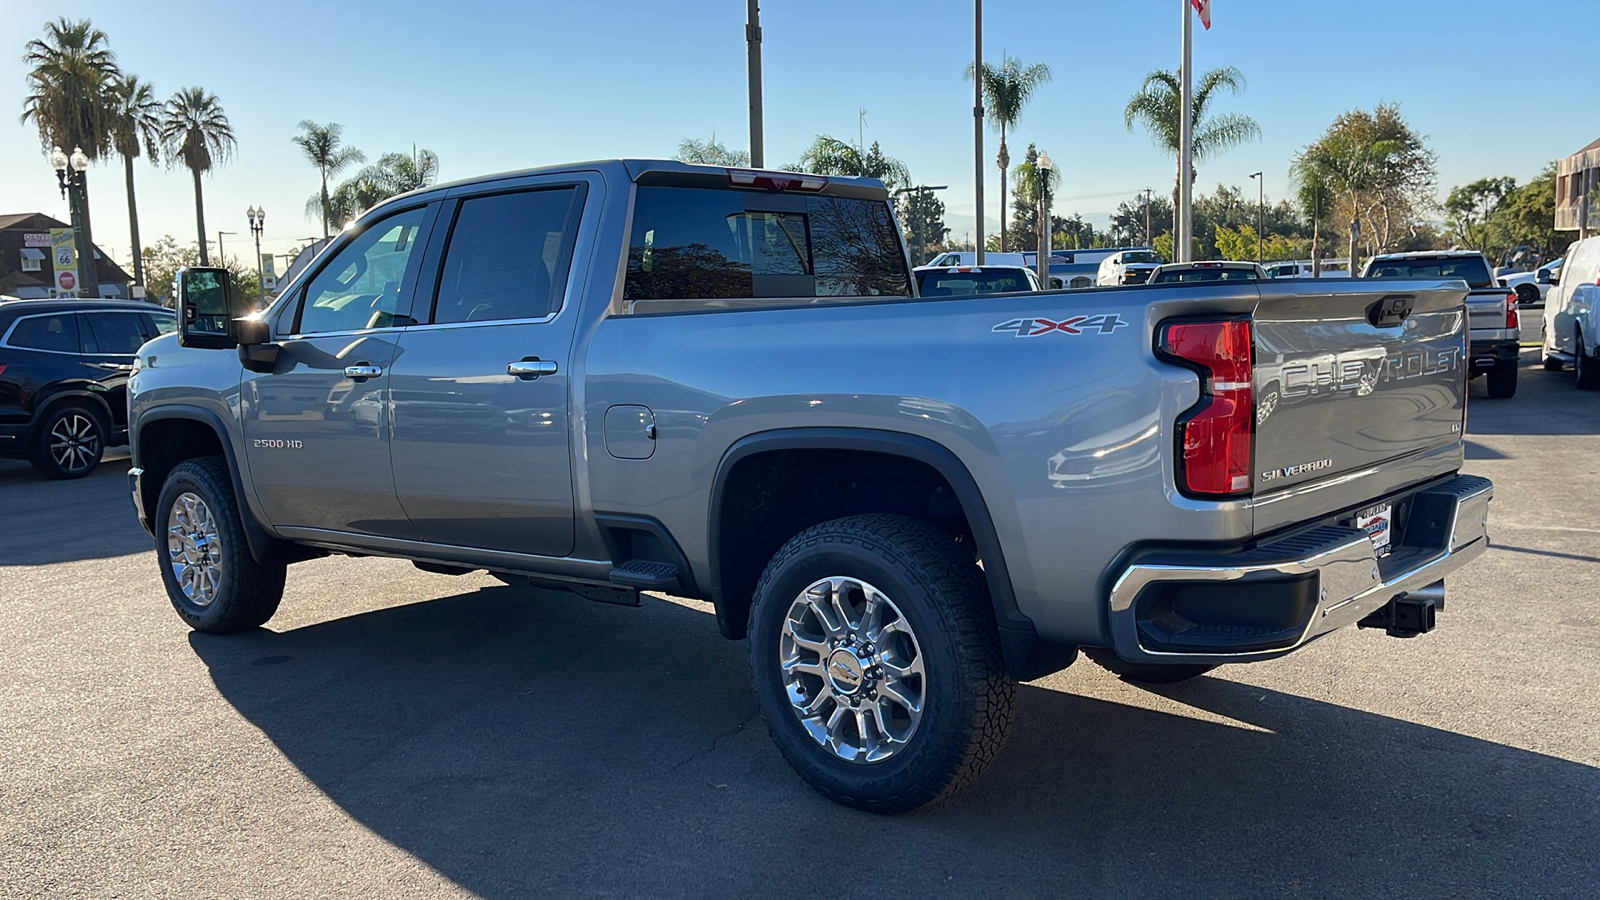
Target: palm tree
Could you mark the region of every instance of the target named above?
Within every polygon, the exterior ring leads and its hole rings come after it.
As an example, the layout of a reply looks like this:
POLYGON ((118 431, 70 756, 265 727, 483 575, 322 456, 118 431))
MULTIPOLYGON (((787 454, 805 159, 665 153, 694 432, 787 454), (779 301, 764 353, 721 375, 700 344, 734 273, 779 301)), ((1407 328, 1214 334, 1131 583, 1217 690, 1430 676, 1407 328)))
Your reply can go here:
MULTIPOLYGON (((1260 136, 1260 127, 1249 117, 1235 112, 1206 116, 1210 101, 1218 89, 1225 88, 1236 94, 1244 88, 1245 80, 1238 68, 1230 67, 1207 71, 1193 89, 1191 111, 1191 145, 1194 162, 1204 160, 1260 136)), ((1125 110, 1125 125, 1131 131, 1136 123, 1142 124, 1158 148, 1174 154, 1175 160, 1181 149, 1181 86, 1177 73, 1158 69, 1147 75, 1139 90, 1129 101, 1125 110)), ((1174 234, 1179 213, 1177 199, 1183 174, 1179 171, 1175 178, 1174 203, 1174 234)), ((1190 171, 1189 176, 1191 185, 1196 173, 1190 171)), ((1175 170, 1182 165, 1175 161, 1175 170)))
MULTIPOLYGON (((1004 54, 1000 66, 984 63, 982 76, 983 92, 990 124, 999 130, 1000 142, 996 161, 1000 171, 1000 245, 1003 250, 1006 246, 1007 173, 1011 165, 1006 139, 1007 130, 1015 127, 1021 112, 1040 85, 1051 80, 1052 72, 1045 63, 1037 63, 1024 67, 1019 59, 1004 54)), ((965 78, 971 82, 976 72, 970 63, 965 70, 965 78)))
POLYGON ((878 142, 865 150, 827 135, 819 135, 802 154, 797 168, 813 173, 869 177, 880 179, 890 190, 910 184, 909 168, 900 160, 884 155, 878 142))
MULTIPOLYGON (((432 150, 413 148, 412 153, 389 153, 382 156, 376 165, 367 166, 332 190, 328 198, 327 208, 330 221, 342 224, 355 219, 367 210, 390 197, 429 186, 436 182, 439 165, 438 157, 432 150)), ((319 199, 314 196, 307 204, 308 214, 319 199)))
POLYGON ((195 197, 199 254, 201 265, 209 265, 204 219, 201 175, 211 169, 214 164, 227 161, 237 146, 235 135, 216 96, 199 87, 190 87, 178 91, 167 101, 159 133, 170 166, 180 162, 192 172, 195 197))
MULTIPOLYGON (((1395 140, 1379 140, 1368 143, 1333 134, 1307 147, 1295 159, 1291 167, 1291 179, 1298 189, 1303 204, 1311 205, 1315 219, 1323 208, 1324 199, 1337 197, 1349 203, 1353 223, 1349 233, 1349 272, 1357 272, 1357 223, 1362 213, 1362 197, 1378 187, 1389 162, 1404 152, 1404 144, 1395 140)), ((1314 242, 1318 236, 1314 220, 1314 242)))
POLYGON ((115 104, 113 108, 112 138, 115 151, 124 158, 135 284, 144 285, 142 257, 135 192, 134 159, 144 153, 153 164, 157 161, 160 139, 159 133, 162 104, 155 99, 151 85, 132 75, 124 75, 113 84, 112 93, 115 104))
MULTIPOLYGON (((45 152, 59 146, 69 153, 80 147, 88 158, 97 159, 110 149, 112 129, 110 88, 120 74, 105 33, 86 20, 73 21, 64 17, 45 25, 45 38, 27 41, 23 62, 30 67, 26 79, 30 93, 25 97, 21 123, 35 123, 45 152)), ((80 173, 78 196, 79 256, 85 258, 79 270, 86 292, 97 293, 98 282, 91 253, 92 242, 86 173, 80 173)))
POLYGON ((709 141, 702 141, 687 136, 680 141, 675 159, 688 163, 732 167, 748 167, 751 163, 749 151, 741 150, 731 150, 717 140, 714 131, 709 141))
POLYGON ((329 178, 351 165, 365 162, 365 156, 358 148, 341 146, 342 126, 337 123, 318 124, 310 120, 302 120, 297 126, 302 133, 293 137, 292 141, 301 148, 307 161, 319 169, 321 181, 320 193, 306 202, 307 215, 314 218, 320 214, 322 220, 324 240, 329 236, 330 208, 329 178))

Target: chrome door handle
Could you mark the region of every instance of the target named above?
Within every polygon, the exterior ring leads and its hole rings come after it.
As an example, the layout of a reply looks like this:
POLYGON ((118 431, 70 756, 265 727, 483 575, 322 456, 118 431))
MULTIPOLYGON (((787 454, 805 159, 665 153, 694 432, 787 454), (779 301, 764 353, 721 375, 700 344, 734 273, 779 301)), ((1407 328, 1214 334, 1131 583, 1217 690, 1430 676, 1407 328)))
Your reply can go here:
POLYGON ((352 379, 365 379, 379 377, 382 373, 381 367, 375 366, 368 364, 359 364, 357 365, 347 366, 344 370, 345 376, 352 379))
POLYGON ((508 374, 524 379, 530 380, 541 376, 554 374, 559 370, 556 361, 547 361, 534 358, 530 358, 509 363, 507 367, 508 374))

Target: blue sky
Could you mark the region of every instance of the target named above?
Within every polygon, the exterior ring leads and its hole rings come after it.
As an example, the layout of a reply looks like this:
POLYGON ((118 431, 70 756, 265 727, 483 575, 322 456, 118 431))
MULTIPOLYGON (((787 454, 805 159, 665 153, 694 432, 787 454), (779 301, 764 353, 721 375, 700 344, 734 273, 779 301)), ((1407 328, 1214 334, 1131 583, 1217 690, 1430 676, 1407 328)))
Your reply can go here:
MULTIPOLYGON (((244 208, 258 204, 269 212, 264 250, 283 252, 320 228, 302 215, 317 178, 290 142, 298 120, 337 121, 370 158, 415 144, 438 152, 445 179, 573 160, 621 156, 670 156, 683 136, 716 137, 732 147, 747 143, 743 2, 412 2, 66 2, 46 5, 0 0, 0 213, 37 210, 68 217, 32 127, 17 123, 25 90, 22 43, 39 33, 50 10, 90 19, 108 33, 122 67, 152 81, 161 96, 195 83, 218 94, 240 139, 238 156, 205 180, 207 227, 242 233, 225 237, 230 255, 249 240, 244 208)), ((1344 109, 1394 100, 1439 155, 1440 190, 1492 174, 1526 179, 1600 135, 1600 96, 1590 71, 1560 62, 1582 58, 1576 45, 1562 49, 1563 32, 1588 38, 1600 16, 1594 0, 1543 0, 1520 3, 1349 0, 1333 5, 1294 0, 1215 0, 1211 31, 1196 29, 1195 68, 1235 65, 1247 76, 1247 90, 1218 107, 1254 116, 1264 137, 1200 167, 1200 189, 1208 193, 1220 182, 1250 188, 1249 173, 1263 169, 1268 199, 1284 194, 1290 158, 1344 109)), ((947 184, 948 222, 958 236, 972 228, 971 88, 961 77, 971 53, 972 3, 940 0, 768 0, 763 6, 768 164, 789 163, 818 132, 855 141, 859 109, 866 108, 865 137, 906 162, 920 182, 947 184)), ((1122 108, 1149 69, 1177 66, 1178 0, 1043 3, 987 0, 984 54, 993 61, 1004 52, 1051 65, 1055 76, 1024 113, 1013 138, 1014 158, 1035 141, 1064 169, 1061 206, 1099 222, 1138 189, 1170 190, 1174 161, 1123 125, 1122 108)), ((138 165, 142 238, 194 241, 193 197, 187 172, 138 165)), ((130 253, 119 159, 91 169, 96 240, 121 261, 130 253)), ((997 227, 996 136, 985 142, 987 227, 997 227)))

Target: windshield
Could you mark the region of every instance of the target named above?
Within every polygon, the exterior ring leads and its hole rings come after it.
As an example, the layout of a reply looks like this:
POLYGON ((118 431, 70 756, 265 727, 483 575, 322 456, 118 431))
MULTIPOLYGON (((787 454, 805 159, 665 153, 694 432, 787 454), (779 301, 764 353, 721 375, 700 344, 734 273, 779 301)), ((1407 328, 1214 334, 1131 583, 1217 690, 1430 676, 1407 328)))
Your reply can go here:
POLYGON ((1025 271, 1020 269, 990 269, 992 270, 962 272, 926 271, 918 273, 920 295, 924 297, 948 296, 1016 292, 1025 292, 1033 290, 1025 271))
POLYGON ((1199 269, 1179 269, 1158 273, 1151 283, 1161 284, 1176 283, 1195 283, 1225 281, 1236 281, 1257 280, 1257 274, 1253 269, 1241 268, 1201 268, 1199 269))
POLYGON ((1376 259, 1371 263, 1366 278, 1401 278, 1406 277, 1464 279, 1473 290, 1495 286, 1487 265, 1481 256, 1460 257, 1428 257, 1389 259, 1376 259))
POLYGON ((1159 265, 1162 261, 1158 254, 1152 251, 1132 251, 1123 254, 1123 260, 1124 264, 1154 264, 1159 265))

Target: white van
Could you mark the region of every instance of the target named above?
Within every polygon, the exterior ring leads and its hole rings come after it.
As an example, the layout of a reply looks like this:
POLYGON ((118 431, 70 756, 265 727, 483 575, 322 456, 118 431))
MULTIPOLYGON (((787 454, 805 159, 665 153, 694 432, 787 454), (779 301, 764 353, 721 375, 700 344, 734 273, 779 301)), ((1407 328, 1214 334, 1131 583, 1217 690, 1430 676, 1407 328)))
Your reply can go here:
POLYGON ((1600 235, 1572 243, 1565 254, 1559 278, 1550 288, 1544 307, 1544 324, 1543 359, 1546 370, 1558 371, 1566 364, 1578 365, 1580 352, 1587 357, 1592 372, 1600 349, 1600 316, 1587 295, 1583 304, 1576 303, 1578 289, 1585 285, 1600 285, 1600 235))
POLYGON ((1164 261, 1153 249, 1142 248, 1121 250, 1110 254, 1101 261, 1097 274, 1096 283, 1101 286, 1109 286, 1144 283, 1152 271, 1164 261))
MULTIPOLYGON (((926 264, 926 268, 970 267, 976 265, 976 253, 968 251, 948 251, 942 253, 926 264)), ((1022 252, 998 252, 986 251, 984 257, 984 266, 1026 267, 1029 263, 1022 252)))

